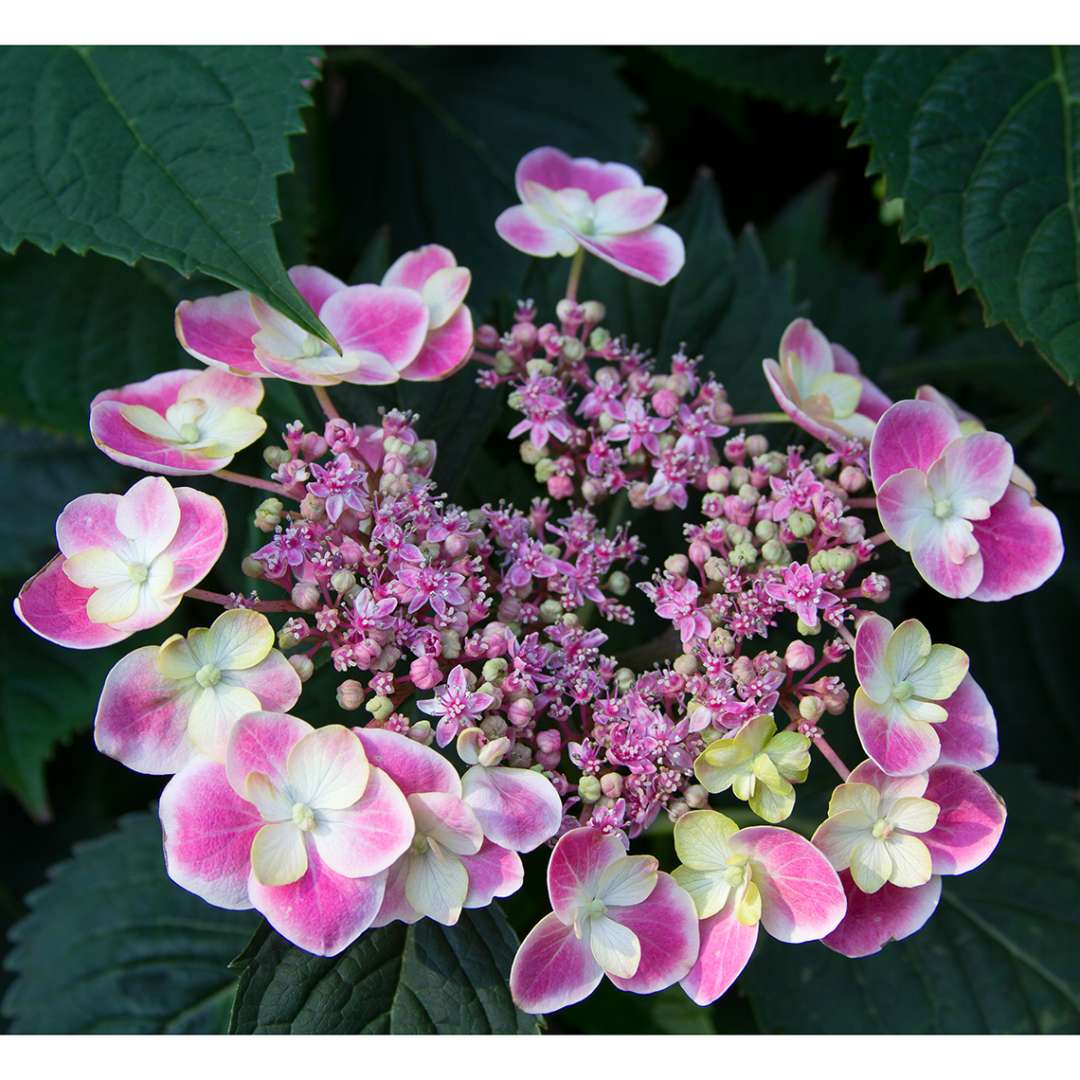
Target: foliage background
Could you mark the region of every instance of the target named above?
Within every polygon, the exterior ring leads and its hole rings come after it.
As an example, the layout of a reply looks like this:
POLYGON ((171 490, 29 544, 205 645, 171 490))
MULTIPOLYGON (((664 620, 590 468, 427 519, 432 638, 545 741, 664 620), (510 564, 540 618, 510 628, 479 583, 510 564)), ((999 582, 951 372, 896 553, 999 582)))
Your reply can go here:
MULTIPOLYGON (((677 989, 645 999, 601 989, 588 1002, 547 1019, 550 1032, 1056 1032, 1080 1030, 1080 812, 1080 726, 1072 686, 1080 568, 1073 550, 1080 496, 1080 401, 1065 379, 1080 368, 1076 280, 1063 282, 1057 331, 1022 326, 994 290, 1020 280, 1003 248, 985 265, 938 238, 928 269, 924 235, 939 238, 941 195, 919 179, 920 153, 935 146, 906 105, 971 66, 981 93, 1038 102, 1043 89, 1080 83, 1074 52, 908 49, 827 51, 818 48, 330 49, 307 107, 297 80, 312 68, 302 50, 7 50, 0 68, 0 238, 0 332, 9 377, 0 406, 5 445, 0 470, 10 504, 0 523, 3 665, 0 693, 0 930, 15 930, 5 947, 3 1026, 37 1031, 223 1031, 238 976, 224 965, 244 948, 257 920, 212 910, 166 882, 149 807, 161 785, 96 754, 89 732, 103 673, 143 636, 101 653, 72 653, 36 640, 9 613, 19 583, 51 554, 54 515, 79 492, 124 489, 133 478, 95 452, 84 429, 89 398, 99 390, 190 362, 176 345, 170 316, 177 300, 256 280, 284 307, 293 304, 279 266, 312 261, 349 280, 369 280, 400 250, 437 239, 475 272, 470 302, 480 318, 507 317, 516 296, 554 297, 557 274, 503 246, 491 228, 496 213, 513 202, 513 164, 537 144, 634 163, 666 191, 689 250, 688 269, 667 291, 649 290, 590 264, 582 290, 609 303, 609 325, 669 352, 682 340, 707 356, 741 411, 768 404, 759 369, 789 318, 806 311, 898 397, 930 381, 1009 437, 1066 531, 1066 564, 1040 593, 995 605, 945 603, 899 567, 890 615, 918 612, 935 636, 965 648, 998 713, 1003 757, 988 774, 1011 810, 1002 846, 989 864, 949 886, 939 912, 923 933, 868 960, 847 962, 817 945, 779 946, 764 937, 744 976, 714 1008, 699 1011, 677 989), (130 71, 142 112, 115 138, 154 141, 155 129, 197 132, 218 156, 183 179, 199 221, 140 214, 129 190, 174 205, 156 171, 108 147, 115 108, 81 125, 71 120, 119 70, 130 71), (80 222, 36 196, 35 184, 94 188, 94 172, 116 200, 80 222), (205 95, 227 86, 231 109, 169 114, 176 94, 205 95), (850 147, 841 94, 889 185, 886 194, 868 178, 869 150, 850 147), (990 309, 1043 352, 986 323, 976 292, 957 293, 954 279, 995 297, 990 309), (1030 70, 1031 85, 1003 86, 986 72, 1030 70)), ((366 1016, 356 1000, 381 992, 362 981, 380 958, 351 955, 335 975, 365 992, 324 1001, 312 989, 322 976, 257 936, 250 947, 238 1030, 515 1030, 494 970, 473 963, 482 948, 505 967, 509 929, 472 921, 459 935, 385 943, 418 1009, 366 1016), (458 1012, 439 1019, 424 1011, 423 965, 445 974, 453 959, 458 1012)), ((440 481, 465 502, 533 494, 530 474, 507 454, 497 400, 462 374, 444 385, 401 391, 440 443, 440 481)), ((1020 139, 1004 147, 1031 169, 1050 218, 1058 205, 1051 181, 1080 150, 1067 110, 1064 125, 1036 116, 1043 139, 1028 162, 1020 139)), ((255 540, 238 529, 210 587, 240 588, 239 559, 255 540)), ((315 677, 300 706, 315 724, 332 718, 333 679, 315 677)), ((306 413, 295 388, 268 382, 267 412, 278 423, 306 413)), ((504 909, 519 935, 537 918, 542 898, 519 894, 504 909)), ((799 815, 823 807, 827 777, 801 791, 799 815)), ((643 526, 659 552, 679 531, 673 520, 643 526)), ((344 407, 369 416, 381 395, 342 393, 344 407)), ((1075 214, 1051 234, 1074 253, 1080 243, 1075 214)), ((238 521, 252 501, 209 483, 238 521)), ((543 856, 532 857, 531 885, 538 890, 543 856)), ((1064 209, 1080 200, 1069 172, 1064 209)), ((175 628, 171 622, 144 636, 156 642, 175 628)))

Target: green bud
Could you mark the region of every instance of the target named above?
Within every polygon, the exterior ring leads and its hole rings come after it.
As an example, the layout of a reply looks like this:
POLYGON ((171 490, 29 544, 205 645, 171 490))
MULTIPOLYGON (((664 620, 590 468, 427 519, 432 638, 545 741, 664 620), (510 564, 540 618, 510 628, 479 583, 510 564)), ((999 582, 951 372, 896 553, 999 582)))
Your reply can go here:
POLYGON ((778 534, 778 527, 773 520, 764 519, 757 522, 754 529, 754 535, 757 540, 764 542, 773 539, 778 534))
POLYGON ((577 362, 584 358, 586 351, 585 345, 575 337, 566 336, 562 339, 561 350, 562 355, 570 362, 577 362))
POLYGON ((482 668, 482 676, 485 682, 496 683, 505 675, 508 669, 508 663, 503 657, 496 657, 485 662, 482 668))
POLYGON ((802 511, 796 510, 787 518, 787 525, 789 529, 797 538, 802 539, 811 535, 816 527, 816 522, 812 516, 802 511))
POLYGON ((382 695, 376 695, 366 703, 365 708, 372 716, 375 721, 381 722, 391 715, 394 710, 392 701, 388 698, 382 695))
POLYGON ((528 438, 519 445, 519 453, 522 460, 525 464, 531 465, 535 465, 543 459, 548 457, 547 447, 541 448, 536 446, 528 438))
POLYGON ((293 459, 290 453, 285 447, 275 446, 268 446, 263 451, 263 458, 266 464, 272 469, 276 469, 293 459))
POLYGON ((779 566, 786 565, 791 562, 791 555, 786 546, 779 539, 775 538, 766 542, 761 549, 761 556, 767 564, 779 566))
POLYGON ((816 626, 811 627, 805 623, 800 617, 797 621, 797 632, 803 636, 816 636, 820 634, 822 629, 820 619, 816 626))
POLYGON ((629 691, 636 681, 636 676, 632 669, 625 667, 621 667, 615 671, 614 679, 616 686, 620 691, 625 692, 629 691))
POLYGON ((611 339, 611 333, 602 327, 598 327, 590 333, 589 340, 590 347, 595 351, 601 351, 608 345, 611 339))
POLYGON ((563 615, 563 608, 561 602, 552 598, 543 601, 539 607, 539 612, 541 620, 546 624, 553 624, 563 615))
POLYGON ((600 781, 596 776, 590 775, 585 775, 579 780, 578 791, 580 797, 584 803, 589 804, 597 802, 602 797, 602 791, 600 781))
POLYGON ((249 556, 243 559, 241 565, 241 570, 244 575, 250 578, 258 579, 263 577, 265 568, 263 563, 259 560, 254 559, 249 556))
POLYGON ((614 595, 620 597, 626 596, 629 591, 631 584, 629 576, 621 571, 614 571, 609 577, 607 581, 607 586, 610 592, 614 595))
POLYGON ((356 577, 352 572, 345 570, 339 570, 332 575, 330 584, 333 590, 340 594, 346 593, 357 584, 356 577))
POLYGON ((711 556, 706 561, 703 568, 705 575, 708 580, 717 582, 722 581, 727 574, 729 569, 727 561, 719 556, 711 556))
POLYGON ((742 526, 732 523, 728 523, 725 527, 725 533, 729 543, 732 545, 737 545, 743 543, 750 543, 753 538, 753 534, 749 530, 742 526))
POLYGON ((758 552, 751 543, 738 543, 728 556, 728 560, 732 566, 739 568, 752 565, 757 560, 758 552))
POLYGON ((538 483, 546 483, 556 472, 556 463, 549 458, 544 458, 536 463, 534 471, 535 478, 538 483))
POLYGON ((533 377, 539 377, 551 375, 554 369, 551 363, 545 359, 541 358, 535 358, 528 361, 526 365, 526 369, 529 375, 533 377))
POLYGON ((495 353, 494 364, 495 371, 500 375, 504 376, 510 374, 515 369, 515 363, 512 357, 504 350, 500 350, 495 353))

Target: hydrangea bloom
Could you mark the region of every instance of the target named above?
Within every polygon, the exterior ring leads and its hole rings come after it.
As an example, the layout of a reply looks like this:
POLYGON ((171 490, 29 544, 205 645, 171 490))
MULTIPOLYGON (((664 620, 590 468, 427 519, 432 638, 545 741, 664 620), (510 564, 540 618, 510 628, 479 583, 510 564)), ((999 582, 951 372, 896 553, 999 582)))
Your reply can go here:
POLYGON ((572 256, 582 248, 633 277, 663 286, 680 271, 686 258, 682 238, 668 227, 655 224, 667 205, 664 191, 644 185, 640 175, 628 166, 614 163, 602 164, 591 158, 573 158, 550 146, 526 153, 516 168, 515 183, 522 204, 504 211, 494 223, 501 238, 519 250, 538 257, 572 256))
POLYGON ((1014 464, 1011 446, 999 435, 981 430, 964 433, 951 410, 936 401, 901 401, 884 413, 872 440, 870 462, 882 526, 897 546, 911 553, 916 569, 929 584, 946 596, 990 601, 1004 599, 1037 588, 1056 570, 1064 554, 1060 528, 1055 516, 1012 480, 1014 464))
POLYGON ((874 954, 890 941, 903 939, 919 930, 934 912, 941 894, 941 876, 966 873, 982 864, 995 849, 1005 825, 1005 807, 996 792, 975 772, 956 765, 937 765, 926 774, 897 779, 886 776, 869 760, 859 765, 834 795, 835 807, 812 839, 839 865, 851 860, 853 870, 843 869, 840 875, 848 902, 844 919, 823 941, 830 948, 851 958, 874 954), (878 885, 886 867, 879 848, 884 843, 889 860, 888 880, 878 885), (863 814, 877 813, 867 837, 863 814), (888 842, 906 828, 906 838, 891 846, 888 842), (861 882, 854 876, 855 862, 859 862, 861 882), (910 857, 893 858, 903 848, 910 857), (875 807, 871 790, 880 797, 875 807), (909 882, 905 885, 895 881, 897 876, 909 882), (841 794, 843 788, 852 789, 852 794, 841 794))
POLYGON ((930 635, 921 622, 910 618, 895 629, 882 617, 872 613, 861 620, 856 637, 855 660, 860 686, 854 697, 855 726, 866 754, 885 772, 898 777, 923 772, 937 762, 942 748, 936 728, 950 722, 953 752, 962 754, 965 744, 981 747, 986 738, 985 727, 994 725, 993 716, 979 711, 970 716, 959 708, 954 719, 945 704, 958 691, 968 672, 968 657, 954 646, 931 643, 930 635))
POLYGON ((756 943, 759 921, 778 941, 799 942, 820 939, 835 929, 845 911, 844 893, 836 873, 818 850, 796 833, 772 826, 755 826, 740 830, 728 817, 712 810, 690 811, 675 823, 675 849, 681 863, 672 876, 690 894, 702 924, 700 954, 681 984, 696 1004, 707 1005, 725 992, 745 966, 756 943))
POLYGON ((257 711, 286 712, 301 696, 301 681, 282 653, 273 648, 276 634, 264 614, 236 608, 222 613, 209 628, 193 628, 187 635, 175 634, 161 645, 138 648, 116 664, 106 677, 95 720, 95 742, 100 750, 138 772, 157 774, 176 773, 197 753, 223 762, 231 729, 244 714, 257 711))
POLYGON ((291 268, 290 279, 340 345, 340 353, 257 298, 241 292, 180 303, 176 312, 176 332, 181 345, 197 359, 243 374, 277 377, 314 386, 348 382, 366 385, 392 383, 401 378, 429 380, 448 376, 465 358, 457 352, 465 317, 458 317, 452 332, 438 338, 434 349, 429 333, 447 327, 460 313, 467 277, 448 275, 418 289, 412 286, 417 271, 399 263, 390 273, 411 284, 349 286, 317 267, 301 266, 291 268), (431 315, 445 321, 431 324, 431 315))
POLYGON ((552 852, 547 871, 548 892, 553 910, 534 927, 521 944, 511 969, 510 988, 518 1008, 531 1013, 551 1012, 586 998, 606 975, 619 989, 648 994, 674 984, 689 972, 699 951, 697 916, 691 899, 667 874, 659 872, 657 860, 650 856, 628 856, 620 838, 586 828, 565 833, 552 852))
POLYGON ((778 404, 797 425, 829 445, 839 437, 869 440, 873 434, 876 422, 891 402, 871 381, 862 376, 856 359, 843 347, 833 343, 807 318, 798 318, 785 329, 779 345, 779 361, 765 358, 763 365, 765 377, 778 404))
POLYGON ((262 382, 215 369, 199 371, 184 369, 156 375, 148 380, 98 394, 91 403, 90 432, 97 446, 113 460, 145 471, 170 475, 195 475, 225 468, 235 454, 262 437, 267 423, 256 412, 263 398, 262 382))
POLYGON ((56 534, 60 553, 24 585, 14 603, 17 615, 31 630, 50 641, 73 648, 86 649, 112 644, 165 620, 179 604, 183 595, 209 572, 224 548, 227 526, 223 508, 217 499, 190 488, 172 488, 164 478, 147 477, 133 485, 123 496, 108 494, 83 495, 68 504, 57 519, 56 534))
POLYGON ((330 956, 344 949, 372 923, 383 900, 388 869, 413 840, 414 824, 406 797, 382 770, 371 765, 356 734, 338 724, 316 729, 299 719, 285 714, 254 712, 243 717, 232 730, 224 764, 196 757, 173 777, 162 792, 159 809, 164 833, 167 868, 173 881, 218 907, 258 909, 278 932, 305 950, 330 956))

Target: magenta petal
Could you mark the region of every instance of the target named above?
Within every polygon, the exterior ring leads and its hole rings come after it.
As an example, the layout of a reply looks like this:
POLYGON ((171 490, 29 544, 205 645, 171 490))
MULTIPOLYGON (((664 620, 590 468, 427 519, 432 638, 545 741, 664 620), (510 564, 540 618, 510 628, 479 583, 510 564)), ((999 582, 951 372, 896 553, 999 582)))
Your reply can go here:
POLYGON ((548 891, 554 913, 570 922, 579 903, 593 899, 600 874, 608 865, 626 856, 626 849, 621 839, 613 834, 606 834, 590 827, 580 827, 565 833, 555 846, 548 863, 547 872, 548 891))
POLYGON ((331 296, 322 309, 320 317, 347 353, 370 353, 382 358, 399 372, 414 360, 424 342, 428 328, 428 313, 426 305, 420 295, 408 289, 370 285, 350 286, 331 296))
POLYGON ((506 897, 517 891, 523 883, 524 872, 520 856, 515 852, 485 839, 479 851, 473 855, 462 855, 458 857, 467 870, 470 887, 463 907, 476 908, 487 906, 495 897, 506 897))
POLYGON ((1060 525, 1055 515, 1016 484, 1010 484, 1001 500, 992 507, 989 519, 974 523, 974 536, 979 544, 983 560, 983 574, 977 589, 971 594, 974 599, 982 601, 1000 601, 1038 588, 1056 571, 1062 561, 1064 550, 1060 525))
POLYGON ((300 718, 284 714, 264 711, 246 714, 237 721, 230 734, 226 754, 226 766, 228 781, 234 791, 241 796, 245 795, 248 776, 253 773, 260 773, 266 776, 272 785, 280 790, 286 785, 286 766, 288 754, 294 745, 314 729, 300 718))
POLYGON ((763 364, 763 372, 767 383, 777 403, 785 414, 800 428, 828 445, 833 443, 842 435, 837 429, 826 425, 804 411, 792 400, 784 386, 784 378, 780 367, 774 359, 764 359, 763 364))
POLYGON ((562 820, 562 803, 551 782, 535 771, 518 768, 473 766, 463 777, 464 800, 474 813, 488 839, 513 851, 529 852, 557 833, 562 820))
POLYGON ((790 323, 783 333, 779 347, 779 360, 781 365, 785 364, 789 354, 794 354, 800 361, 808 379, 832 373, 834 369, 834 352, 826 336, 808 318, 797 318, 790 323))
POLYGON ((444 325, 430 332, 416 358, 399 372, 400 378, 409 381, 438 381, 449 377, 461 368, 471 356, 474 339, 473 319, 468 308, 463 305, 444 325))
POLYGON ((255 357, 251 338, 260 328, 252 312, 247 292, 235 291, 219 296, 203 298, 195 301, 182 301, 176 309, 175 320, 176 335, 181 345, 189 354, 206 363, 255 374, 266 374, 255 357))
POLYGON ((871 690, 880 699, 879 689, 884 689, 888 678, 884 671, 884 661, 885 651, 894 629, 893 625, 882 616, 872 613, 860 619, 857 628, 854 660, 856 672, 860 685, 871 690))
POLYGON ((827 947, 849 958, 858 958, 876 954, 889 942, 903 939, 920 930, 936 909, 941 893, 942 885, 940 876, 934 876, 923 885, 911 888, 901 888, 889 883, 873 894, 864 893, 854 883, 849 871, 845 870, 839 874, 847 899, 847 911, 839 926, 822 940, 827 947))
POLYGON ((699 926, 700 948, 698 957, 687 976, 681 981, 681 985, 690 998, 698 1005, 705 1006, 718 999, 732 984, 745 967, 753 951, 758 935, 758 924, 746 925, 735 917, 736 904, 732 897, 720 912, 702 921, 699 926))
POLYGON ((749 856, 753 881, 761 893, 761 922, 768 933, 782 941, 795 943, 819 939, 834 929, 843 916, 845 908, 844 892, 835 871, 822 853, 805 838, 790 830, 771 826, 755 826, 742 829, 731 838, 731 848, 749 856))
POLYGON ((565 925, 552 913, 544 917, 524 939, 514 959, 510 975, 510 988, 514 1002, 522 1011, 533 1014, 549 1013, 580 1001, 589 996, 602 979, 603 972, 587 945, 577 938, 572 927, 565 925))
POLYGON ((456 771, 447 759, 435 751, 401 734, 377 728, 353 728, 365 750, 369 763, 385 771, 405 795, 430 792, 443 792, 461 796, 461 782, 456 771))
POLYGON ((576 240, 564 229, 546 222, 530 206, 518 205, 503 211, 495 221, 496 232, 505 242, 521 252, 538 257, 550 257, 564 252, 569 248, 571 252, 576 249, 576 240))
POLYGON ((297 265, 289 269, 290 279, 301 295, 317 315, 328 298, 346 287, 345 283, 333 275, 317 267, 308 265, 297 265))
POLYGON ((14 602, 15 613, 27 627, 44 639, 69 648, 78 649, 100 648, 124 640, 133 631, 120 629, 108 624, 91 622, 86 613, 86 605, 95 590, 76 586, 62 570, 65 557, 58 554, 41 570, 24 584, 14 602))
POLYGON ((223 551, 227 537, 228 525, 222 504, 215 498, 192 488, 180 487, 174 492, 180 508, 180 522, 174 537, 165 552, 173 563, 173 577, 169 587, 170 594, 183 593, 197 585, 213 567, 223 551))
POLYGON ((228 671, 228 684, 242 686, 256 695, 263 710, 270 713, 285 713, 297 702, 303 689, 295 670, 284 655, 273 649, 266 658, 252 668, 228 671))
POLYGON ((666 226, 654 225, 637 232, 618 235, 588 237, 580 235, 576 237, 583 248, 631 276, 656 285, 665 285, 679 273, 685 262, 685 247, 680 235, 666 226))
POLYGON ((163 414, 167 408, 175 403, 182 387, 194 379, 207 372, 207 369, 198 369, 190 368, 159 373, 146 380, 99 392, 91 401, 91 408, 103 402, 112 401, 147 406, 155 411, 163 414))
POLYGON ((415 832, 414 818, 405 797, 384 771, 373 767, 362 796, 355 804, 345 810, 319 810, 318 823, 312 835, 316 849, 325 863, 336 872, 351 877, 371 876, 389 868, 409 847, 415 832))
POLYGON ((912 400, 903 400, 890 407, 880 418, 871 444, 870 461, 873 481, 876 491, 891 476, 907 468, 916 468, 925 473, 940 456, 947 445, 961 435, 959 424, 950 410, 936 403, 912 400))
POLYGON ((931 770, 924 797, 938 804, 941 810, 934 828, 919 837, 931 852, 934 873, 952 875, 965 873, 982 864, 996 847, 1005 825, 1006 809, 1003 801, 990 785, 977 774, 960 766, 942 765, 931 770))
POLYGON ((162 793, 159 805, 168 875, 178 884, 220 908, 245 909, 253 906, 248 894, 251 843, 263 822, 254 806, 237 795, 229 786, 224 766, 196 757, 169 781, 162 793))
POLYGON ((411 924, 420 920, 423 916, 412 907, 405 896, 405 886, 410 859, 404 856, 397 860, 387 872, 383 899, 378 912, 371 925, 374 929, 396 921, 411 924))
POLYGON ((93 405, 90 414, 90 432, 95 444, 110 458, 122 465, 166 475, 192 475, 213 472, 227 466, 232 459, 232 454, 219 458, 212 458, 186 451, 157 439, 133 426, 123 415, 123 405, 117 401, 104 401, 93 405))
POLYGON ((156 775, 172 774, 184 767, 194 754, 187 736, 187 723, 191 705, 176 681, 161 676, 156 661, 159 650, 158 646, 147 646, 129 653, 110 670, 103 687, 95 719, 94 738, 99 750, 137 772, 156 775))
POLYGON ((116 518, 120 503, 120 495, 94 493, 77 497, 65 506, 56 523, 56 536, 60 552, 69 557, 89 548, 102 547, 114 550, 126 547, 127 539, 116 526, 116 518))
POLYGON ((523 156, 516 169, 515 182, 519 196, 524 198, 525 182, 538 183, 554 191, 570 187, 582 189, 594 200, 611 191, 631 187, 639 187, 642 183, 640 175, 630 167, 619 163, 601 163, 591 158, 573 158, 555 147, 540 147, 523 156))
POLYGON ((948 712, 948 720, 936 728, 941 748, 939 763, 957 765, 977 770, 988 767, 998 758, 997 724, 994 711, 984 691, 969 674, 963 680, 952 696, 940 703, 948 712))
POLYGON ((252 903, 263 914, 278 933, 302 949, 320 956, 334 956, 349 946, 371 925, 382 903, 386 877, 385 872, 370 877, 352 878, 339 875, 325 865, 312 844, 308 845, 308 870, 298 881, 282 886, 267 886, 260 883, 252 872, 248 885, 252 903))
POLYGON ((949 556, 944 528, 929 528, 916 535, 911 551, 913 564, 923 579, 942 595, 956 599, 962 599, 972 595, 979 585, 985 573, 985 564, 981 551, 967 557, 958 563, 949 556))
POLYGON ((638 938, 641 949, 640 963, 635 974, 628 978, 608 974, 612 982, 621 989, 638 993, 652 993, 672 985, 687 976, 697 959, 699 951, 699 924, 694 904, 689 895, 667 873, 659 873, 656 885, 648 897, 637 905, 626 907, 611 906, 607 912, 608 917, 632 930, 638 938))
POLYGON ((861 689, 856 692, 854 703, 855 726, 863 749, 882 771, 893 776, 910 776, 927 770, 938 761, 940 753, 940 740, 934 725, 905 717, 896 706, 878 706, 861 689))

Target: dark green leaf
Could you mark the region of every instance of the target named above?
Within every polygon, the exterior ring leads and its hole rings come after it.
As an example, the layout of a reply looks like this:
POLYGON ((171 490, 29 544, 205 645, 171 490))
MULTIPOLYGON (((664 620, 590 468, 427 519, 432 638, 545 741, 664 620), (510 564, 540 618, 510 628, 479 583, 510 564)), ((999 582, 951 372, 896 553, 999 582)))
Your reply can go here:
POLYGON ((163 261, 187 277, 197 270, 257 294, 314 334, 328 334, 289 281, 275 245, 272 226, 279 217, 276 178, 291 169, 287 136, 302 131, 298 111, 310 100, 302 82, 317 78, 315 48, 227 46, 51 47, 6 47, 0 56, 0 247, 12 252, 25 240, 51 253, 64 246, 80 254, 92 250, 133 264, 140 259, 163 261))
POLYGON ((845 121, 856 126, 852 142, 871 145, 870 172, 884 174, 888 198, 903 198, 902 239, 922 239, 929 247, 928 266, 948 264, 960 289, 975 287, 990 324, 1004 322, 1021 342, 1032 341, 1060 375, 1073 385, 1080 374, 1080 181, 1075 165, 1080 152, 1080 47, 933 47, 844 47, 834 50, 846 102, 845 121))
POLYGON ((1080 932, 1075 900, 1080 890, 1080 816, 1068 790, 1038 781, 1029 769, 999 766, 987 775, 1008 803, 1009 817, 1001 844, 985 865, 966 875, 946 879, 940 906, 928 924, 915 935, 863 960, 848 960, 815 942, 791 947, 765 938, 738 985, 751 999, 762 1029, 772 1033, 950 1033, 1080 1033, 1080 932))
POLYGON ((237 962, 242 971, 230 1028, 233 1033, 529 1034, 537 1031, 536 1020, 517 1011, 510 998, 507 979, 517 940, 499 909, 495 906, 465 912, 456 926, 448 928, 426 919, 412 926, 395 923, 367 933, 337 957, 321 958, 299 950, 264 926, 237 962))
POLYGON ((159 822, 154 814, 145 812, 121 818, 117 832, 77 846, 71 859, 52 868, 50 882, 27 897, 31 913, 11 930, 13 948, 4 965, 17 974, 2 1003, 16 1033, 222 1033, 237 981, 228 961, 242 949, 253 928, 252 914, 215 909, 171 882, 165 874, 159 822))
POLYGON ((676 68, 687 72, 717 89, 742 93, 750 97, 776 102, 792 109, 816 112, 832 110, 836 105, 837 89, 831 82, 824 46, 657 46, 657 50, 676 68))
POLYGON ((528 260, 499 239, 493 227, 498 213, 517 202, 513 180, 517 160, 537 146, 555 145, 569 153, 633 163, 641 141, 633 119, 640 103, 617 76, 615 57, 591 48, 441 48, 357 49, 336 56, 348 78, 348 98, 335 132, 344 159, 337 172, 349 224, 341 233, 353 246, 343 256, 347 261, 378 226, 389 223, 394 253, 435 241, 449 246, 474 275, 469 301, 480 320, 490 318, 496 298, 509 305, 520 296, 528 260))

